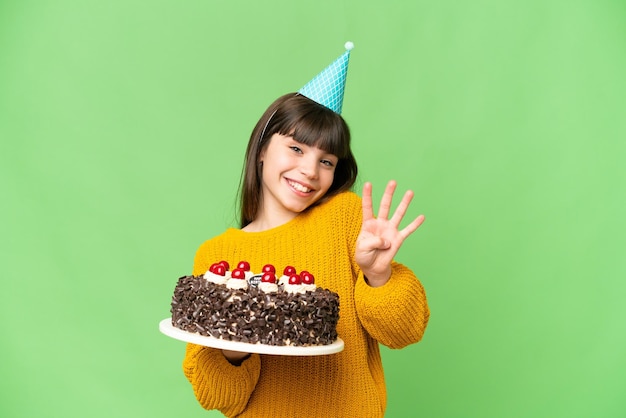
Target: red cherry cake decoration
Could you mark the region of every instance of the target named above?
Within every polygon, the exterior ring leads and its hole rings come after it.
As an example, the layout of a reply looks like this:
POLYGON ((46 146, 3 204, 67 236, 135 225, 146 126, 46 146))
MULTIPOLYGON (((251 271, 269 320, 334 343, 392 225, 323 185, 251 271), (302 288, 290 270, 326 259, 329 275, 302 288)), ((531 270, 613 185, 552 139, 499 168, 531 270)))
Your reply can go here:
POLYGON ((221 276, 225 276, 226 271, 225 267, 221 264, 216 264, 210 271, 215 274, 221 276))
POLYGON ((261 282, 272 283, 276 283, 276 275, 272 272, 266 272, 262 275, 261 280, 261 282))
POLYGON ((296 274, 293 274, 289 276, 289 284, 294 285, 298 285, 302 283, 302 281, 300 275, 296 274))
POLYGON ((290 275, 296 274, 296 269, 292 266, 286 266, 283 271, 283 275, 288 276, 292 276, 290 275))
POLYGON ((275 267, 271 264, 267 264, 263 266, 262 271, 264 273, 268 272, 272 273, 276 273, 276 271, 275 267))
POLYGON ((315 283, 315 281, 314 277, 310 272, 306 271, 302 271, 300 274, 303 285, 304 284, 310 285, 315 283))
POLYGON ((245 271, 250 271, 250 264, 246 261, 240 261, 237 266, 237 268, 242 270, 245 271))
POLYGON ((231 276, 234 279, 245 279, 245 271, 241 269, 237 268, 232 271, 231 276))

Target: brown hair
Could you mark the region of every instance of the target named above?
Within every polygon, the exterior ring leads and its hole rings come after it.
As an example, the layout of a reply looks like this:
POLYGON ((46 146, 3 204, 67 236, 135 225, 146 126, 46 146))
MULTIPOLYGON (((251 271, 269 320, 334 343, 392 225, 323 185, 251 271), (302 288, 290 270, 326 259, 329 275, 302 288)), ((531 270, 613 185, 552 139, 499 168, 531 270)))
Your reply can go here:
POLYGON ((315 204, 320 203, 341 192, 349 190, 355 182, 358 170, 356 162, 350 148, 350 130, 341 115, 297 93, 290 93, 280 97, 269 106, 257 123, 252 132, 247 148, 239 188, 240 210, 240 227, 244 227, 256 218, 262 201, 261 172, 259 157, 269 144, 269 140, 275 133, 292 136, 295 140, 309 146, 315 146, 336 156, 338 160, 335 170, 333 182, 326 194, 315 204))

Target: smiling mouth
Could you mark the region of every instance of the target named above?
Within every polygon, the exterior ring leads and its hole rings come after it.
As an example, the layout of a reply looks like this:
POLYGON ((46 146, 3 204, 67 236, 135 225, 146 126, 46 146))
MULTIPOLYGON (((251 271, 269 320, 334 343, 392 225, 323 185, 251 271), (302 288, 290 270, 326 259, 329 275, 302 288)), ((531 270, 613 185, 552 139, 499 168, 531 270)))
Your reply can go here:
POLYGON ((304 193, 308 193, 312 191, 313 190, 299 183, 295 182, 291 180, 288 180, 288 184, 293 188, 298 191, 304 193))

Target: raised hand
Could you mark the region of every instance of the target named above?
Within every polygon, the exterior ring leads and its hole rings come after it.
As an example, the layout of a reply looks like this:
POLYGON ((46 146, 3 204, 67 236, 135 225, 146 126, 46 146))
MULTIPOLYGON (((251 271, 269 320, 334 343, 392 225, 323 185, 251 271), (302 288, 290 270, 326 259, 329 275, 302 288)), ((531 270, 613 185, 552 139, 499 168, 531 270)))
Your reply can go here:
POLYGON ((396 181, 390 181, 387 185, 380 204, 377 217, 374 217, 372 201, 372 186, 369 182, 364 184, 362 197, 363 217, 362 227, 356 243, 355 259, 371 286, 376 287, 384 285, 389 279, 391 275, 391 262, 405 239, 416 230, 424 221, 424 216, 420 215, 403 229, 399 229, 401 222, 414 195, 412 191, 407 191, 390 219, 388 219, 390 213, 392 200, 396 187, 396 181))

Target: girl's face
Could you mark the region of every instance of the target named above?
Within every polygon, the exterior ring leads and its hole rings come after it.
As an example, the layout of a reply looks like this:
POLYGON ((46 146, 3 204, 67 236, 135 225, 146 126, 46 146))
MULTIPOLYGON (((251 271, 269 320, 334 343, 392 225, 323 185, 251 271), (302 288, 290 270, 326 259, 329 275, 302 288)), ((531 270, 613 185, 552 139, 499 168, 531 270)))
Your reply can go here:
POLYGON ((316 147, 304 145, 298 142, 292 137, 276 133, 271 138, 267 147, 262 153, 259 160, 263 163, 262 172, 262 207, 257 219, 265 216, 265 220, 272 220, 276 225, 289 221, 325 195, 333 182, 335 169, 339 159, 336 156, 316 147))

